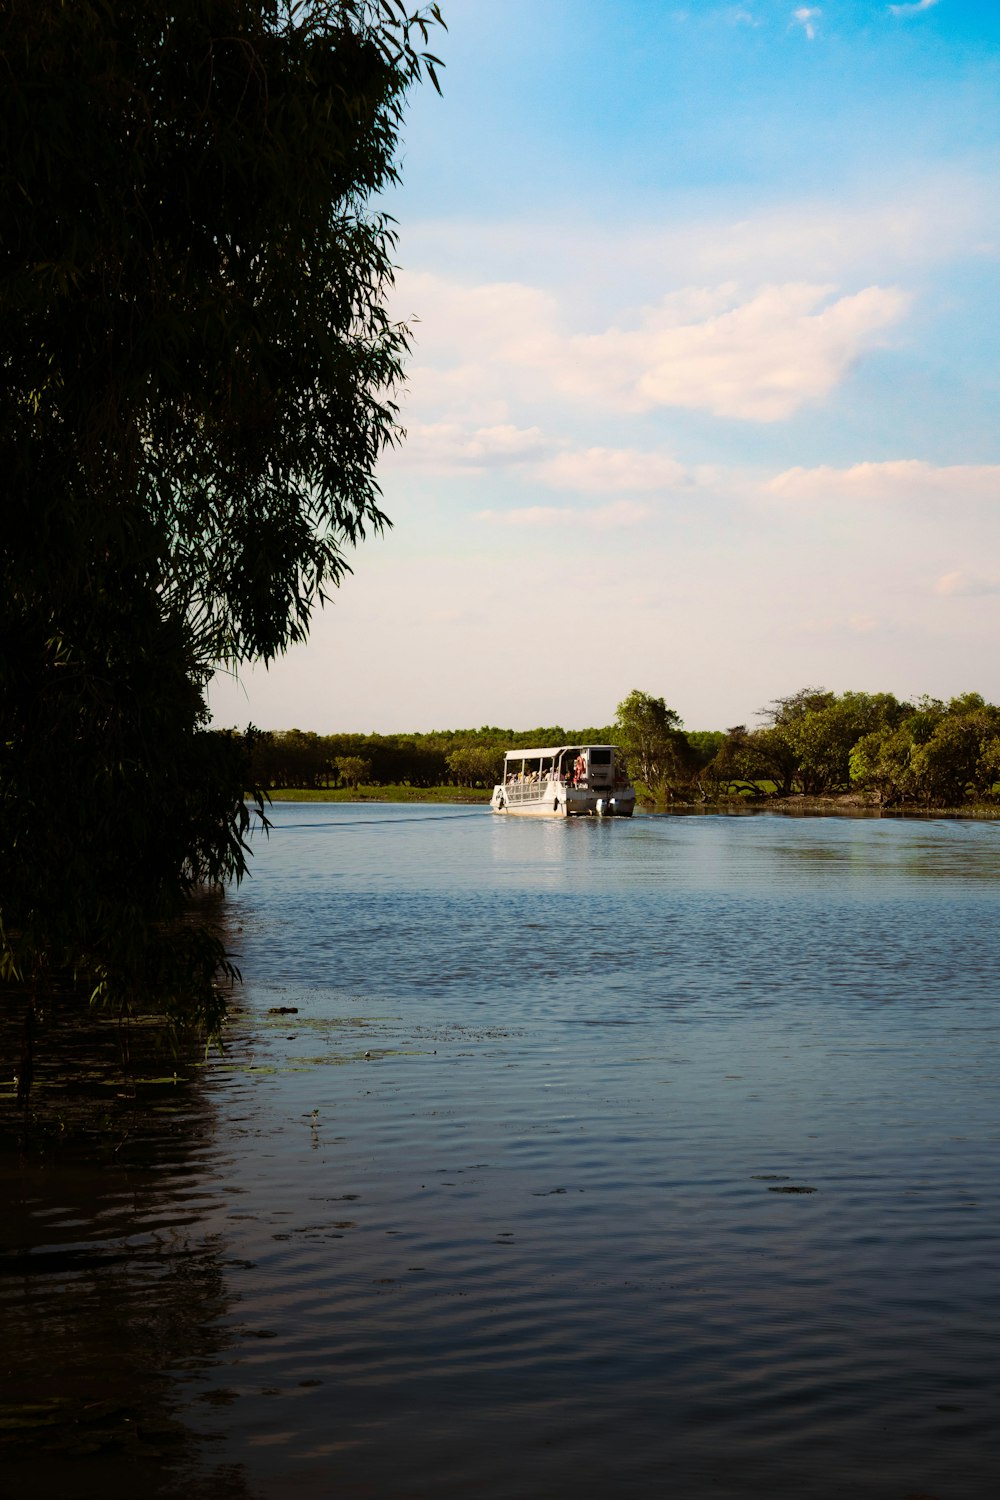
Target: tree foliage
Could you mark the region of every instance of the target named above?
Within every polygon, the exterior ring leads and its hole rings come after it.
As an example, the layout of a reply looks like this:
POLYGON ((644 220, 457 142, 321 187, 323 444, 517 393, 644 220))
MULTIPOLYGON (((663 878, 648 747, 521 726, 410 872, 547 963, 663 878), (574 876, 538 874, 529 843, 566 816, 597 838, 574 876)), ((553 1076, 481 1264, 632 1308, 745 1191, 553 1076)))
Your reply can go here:
POLYGON ((0 571, 0 973, 32 992, 52 973, 123 1003, 142 992, 217 1022, 224 953, 218 938, 181 927, 185 899, 195 883, 237 877, 245 867, 246 743, 205 733, 204 685, 217 660, 269 659, 305 634, 312 610, 347 569, 346 549, 385 522, 373 469, 382 450, 398 436, 393 398, 407 341, 384 307, 392 275, 393 226, 369 204, 396 176, 394 153, 406 90, 437 61, 420 48, 437 10, 410 20, 398 4, 348 0, 4 0, 0 19, 0 454, 6 502, 0 571))
POLYGON ((905 803, 942 807, 993 799, 1000 774, 1000 709, 971 692, 946 702, 925 697, 909 703, 887 693, 846 692, 839 695, 820 689, 807 688, 774 703, 764 712, 765 724, 756 730, 740 725, 729 730, 703 777, 718 795, 833 796, 857 791, 887 806, 905 803))
POLYGON ((722 739, 715 756, 702 774, 701 781, 716 794, 759 795, 762 783, 771 785, 777 795, 786 796, 792 792, 799 759, 788 738, 780 728, 772 726, 751 730, 742 724, 730 728, 722 739))
POLYGON ((632 776, 642 784, 656 801, 667 801, 690 779, 694 759, 677 712, 666 705, 665 700, 635 689, 617 706, 615 729, 616 742, 624 752, 632 776))
POLYGON ((786 769, 794 759, 794 774, 804 795, 818 795, 847 791, 850 787, 850 753, 854 745, 864 734, 894 727, 903 716, 904 708, 891 694, 874 694, 847 692, 841 695, 808 689, 791 698, 779 701, 772 712, 772 739, 776 749, 779 736, 792 754, 785 760, 786 769))
POLYGON ((334 762, 334 767, 338 775, 356 792, 361 783, 367 781, 371 774, 371 763, 360 756, 345 756, 337 758, 334 762))
POLYGON ((46 579, 108 553, 150 573, 154 586, 195 618, 220 655, 270 658, 304 634, 314 603, 345 571, 344 547, 384 524, 372 471, 397 431, 391 393, 400 376, 407 335, 385 312, 394 241, 389 220, 365 206, 396 177, 393 157, 403 95, 422 65, 404 25, 373 25, 366 6, 346 0, 289 6, 246 0, 7 0, 0 29, 5 140, 16 145, 3 162, 4 459, 15 520, 32 544, 23 549, 46 579))
POLYGON ((498 746, 481 745, 461 747, 447 754, 447 764, 449 771, 459 785, 469 787, 492 786, 500 782, 503 776, 504 750, 498 746))
POLYGON ((873 792, 884 806, 907 801, 932 806, 958 806, 967 800, 990 801, 1000 776, 1000 707, 988 704, 979 694, 967 693, 946 703, 925 697, 903 714, 897 724, 862 736, 850 754, 851 777, 858 787, 873 792))

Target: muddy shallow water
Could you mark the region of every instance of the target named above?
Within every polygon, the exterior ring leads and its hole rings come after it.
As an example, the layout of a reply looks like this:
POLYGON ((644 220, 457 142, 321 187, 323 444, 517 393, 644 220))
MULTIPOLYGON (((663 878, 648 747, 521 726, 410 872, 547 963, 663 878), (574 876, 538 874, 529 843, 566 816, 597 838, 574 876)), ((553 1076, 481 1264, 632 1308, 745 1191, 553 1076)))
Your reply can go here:
POLYGON ((266 1497, 603 1496, 985 1498, 1000 1478, 1000 1242, 998 1070, 1000 827, 987 823, 712 817, 573 824, 498 819, 479 809, 283 804, 227 919, 247 983, 228 1052, 163 1101, 174 1113, 171 1135, 100 1169, 8 1162, 5 1171, 3 1410, 16 1439, 0 1456, 20 1482, 41 1478, 67 1497, 152 1492, 266 1497), (29 1405, 47 1442, 23 1442, 29 1405))

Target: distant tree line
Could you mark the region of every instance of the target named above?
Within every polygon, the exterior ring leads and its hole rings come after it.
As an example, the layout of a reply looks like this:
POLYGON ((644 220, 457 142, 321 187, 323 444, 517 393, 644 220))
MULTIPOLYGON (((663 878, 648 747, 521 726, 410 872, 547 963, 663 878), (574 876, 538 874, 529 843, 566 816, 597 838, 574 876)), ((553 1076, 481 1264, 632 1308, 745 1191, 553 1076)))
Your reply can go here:
POLYGON ((680 716, 661 699, 635 689, 619 704, 614 724, 571 729, 556 725, 520 731, 496 726, 402 734, 317 734, 300 730, 254 733, 250 738, 254 784, 267 789, 290 787, 316 789, 390 785, 488 787, 500 780, 505 750, 524 747, 600 743, 619 744, 639 789, 655 804, 727 801, 738 798, 832 797, 856 793, 881 806, 916 805, 931 808, 1000 800, 1000 707, 971 692, 945 701, 925 696, 909 702, 889 694, 806 688, 769 704, 758 726, 737 725, 725 731, 685 731, 680 716))
POLYGON ((267 790, 289 787, 311 789, 398 785, 428 788, 433 786, 492 787, 501 777, 505 750, 521 747, 614 742, 611 726, 567 730, 557 725, 520 731, 496 726, 422 733, 321 735, 297 729, 257 732, 252 737, 252 782, 267 790))

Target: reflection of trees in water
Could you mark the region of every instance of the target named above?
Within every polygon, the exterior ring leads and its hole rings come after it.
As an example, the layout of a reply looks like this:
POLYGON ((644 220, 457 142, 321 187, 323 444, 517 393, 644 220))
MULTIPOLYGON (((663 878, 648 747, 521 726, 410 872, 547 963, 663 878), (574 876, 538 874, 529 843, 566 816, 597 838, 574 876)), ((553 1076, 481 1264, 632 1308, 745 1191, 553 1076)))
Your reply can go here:
MULTIPOLYGON (((67 976, 53 976, 43 990, 5 983, 0 988, 0 1059, 0 1149, 11 1144, 33 1153, 68 1147, 88 1155, 120 1152, 123 1144, 151 1131, 156 1140, 162 1138, 171 1116, 187 1107, 179 1104, 177 1085, 194 1073, 203 1053, 203 1040, 195 1035, 172 1035, 162 1016, 139 1009, 125 1016, 110 1007, 88 1006, 67 976), (25 1070, 27 1021, 30 1025, 30 1079, 26 1109, 19 1098, 18 1075, 25 1070)), ((231 949, 230 918, 223 891, 206 889, 191 901, 188 923, 207 928, 231 949)))
MULTIPOLYGON (((149 1496, 193 1495, 241 1497, 247 1493, 240 1471, 212 1472, 200 1440, 175 1415, 188 1381, 218 1362, 228 1336, 220 1322, 228 1309, 222 1244, 217 1237, 187 1238, 175 1233, 136 1247, 113 1241, 6 1257, 0 1291, 5 1347, 4 1371, 0 1379, 0 1456, 11 1488, 67 1498, 134 1496, 138 1479, 149 1496)), ((100 1216, 108 1207, 86 1192, 74 1203, 62 1192, 52 1195, 69 1217, 100 1216)), ((38 1183, 30 1184, 35 1208, 39 1207, 38 1183)), ((124 1210, 121 1198, 112 1207, 112 1216, 124 1210)))
POLYGON ((148 1019, 130 1026, 125 1054, 117 1022, 55 1006, 47 1018, 37 1077, 30 1153, 12 1149, 20 1123, 11 1098, 0 1105, 7 1145, 0 1157, 0 1188, 5 1206, 0 1233, 0 1313, 4 1329, 4 1357, 0 1371, 0 1459, 9 1488, 79 1500, 135 1495, 137 1483, 149 1496, 242 1497, 248 1494, 241 1470, 212 1470, 202 1440, 176 1418, 193 1379, 216 1364, 228 1340, 225 1241, 200 1229, 200 1208, 192 1195, 204 1146, 214 1129, 214 1112, 192 1052, 173 1057, 148 1019), (144 1083, 142 1078, 172 1076, 177 1082, 144 1083))
MULTIPOLYGON (((202 1456, 190 1431, 174 1416, 185 1380, 216 1363, 227 1336, 219 1323, 228 1306, 220 1243, 211 1236, 199 1241, 177 1238, 171 1243, 131 1250, 98 1245, 90 1249, 42 1253, 39 1270, 29 1268, 36 1257, 13 1257, 7 1264, 0 1299, 5 1331, 5 1374, 0 1379, 0 1450, 11 1487, 67 1497, 134 1495, 138 1473, 149 1495, 165 1495, 198 1492, 194 1478, 202 1456)), ((203 1477, 206 1493, 240 1495, 246 1491, 238 1474, 229 1473, 223 1489, 203 1477)))

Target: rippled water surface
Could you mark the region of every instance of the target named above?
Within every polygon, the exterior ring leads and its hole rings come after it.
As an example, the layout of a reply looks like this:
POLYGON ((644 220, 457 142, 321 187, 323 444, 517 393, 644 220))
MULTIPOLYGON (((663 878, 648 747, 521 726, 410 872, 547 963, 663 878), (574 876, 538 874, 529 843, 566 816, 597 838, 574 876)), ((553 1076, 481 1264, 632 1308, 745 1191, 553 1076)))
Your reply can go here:
MULTIPOLYGON (((196 1467, 212 1494, 323 1497, 805 1496, 981 1500, 1000 1482, 1000 1205, 997 1192, 1000 827, 987 823, 708 817, 572 823, 497 818, 479 809, 283 804, 228 915, 246 984, 228 1056, 207 1067, 184 1130, 156 1169, 109 1171, 99 1188, 22 1166, 8 1195, 18 1211, 5 1307, 28 1386, 55 1357, 88 1381, 87 1330, 102 1316, 134 1359, 152 1343, 171 1416, 205 1438, 196 1467)), ((66 1495, 88 1493, 87 1458, 67 1459, 66 1495)))

